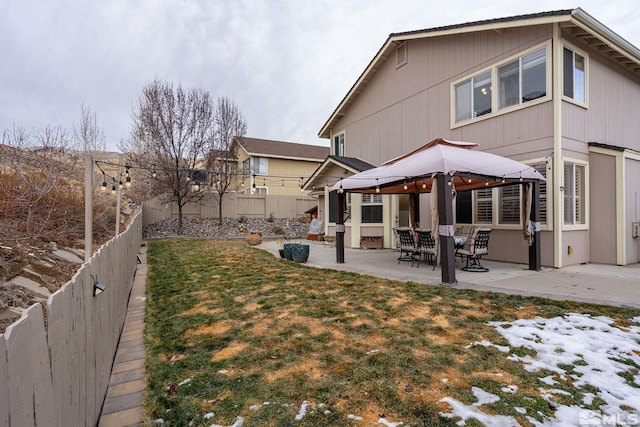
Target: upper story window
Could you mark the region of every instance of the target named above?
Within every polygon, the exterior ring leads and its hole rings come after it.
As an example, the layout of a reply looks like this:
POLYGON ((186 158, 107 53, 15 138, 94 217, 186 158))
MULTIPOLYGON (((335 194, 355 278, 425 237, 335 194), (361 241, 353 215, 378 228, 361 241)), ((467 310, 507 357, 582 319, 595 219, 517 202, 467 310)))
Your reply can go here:
POLYGON ((254 170, 253 173, 257 175, 267 175, 267 158, 261 157, 254 157, 253 160, 253 166, 254 170))
POLYGON ((242 163, 242 171, 243 179, 251 175, 250 158, 246 158, 242 163))
POLYGON ((456 122, 463 121, 490 113, 492 110, 492 103, 491 84, 492 76, 491 71, 487 71, 463 82, 455 86, 456 122))
POLYGON ((543 48, 525 55, 498 68, 499 90, 499 105, 500 109, 509 107, 537 99, 546 96, 546 48, 543 48))
POLYGON ((575 51, 565 46, 563 49, 563 95, 581 103, 586 103, 586 57, 575 51))
POLYGON ((345 156, 345 136, 344 132, 334 136, 333 150, 333 154, 339 156, 345 156))
POLYGON ((549 50, 546 45, 528 51, 524 54, 508 59, 463 80, 453 83, 452 88, 453 115, 452 126, 485 116, 491 116, 499 114, 504 110, 516 108, 529 102, 550 96, 550 85, 548 61, 548 54, 549 50))

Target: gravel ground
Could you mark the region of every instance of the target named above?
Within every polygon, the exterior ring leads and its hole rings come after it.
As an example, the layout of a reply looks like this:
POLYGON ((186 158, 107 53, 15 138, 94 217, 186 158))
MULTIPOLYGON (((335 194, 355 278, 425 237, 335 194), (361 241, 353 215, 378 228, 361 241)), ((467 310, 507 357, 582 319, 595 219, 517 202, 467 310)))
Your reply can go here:
POLYGON ((183 222, 183 232, 180 236, 177 232, 178 219, 172 218, 146 227, 143 231, 143 237, 147 240, 172 238, 177 237, 219 239, 227 240, 232 239, 244 239, 250 231, 261 231, 263 239, 288 238, 305 238, 309 227, 308 222, 297 218, 280 219, 246 218, 241 221, 235 218, 224 218, 222 227, 217 218, 194 218, 184 217, 183 222))

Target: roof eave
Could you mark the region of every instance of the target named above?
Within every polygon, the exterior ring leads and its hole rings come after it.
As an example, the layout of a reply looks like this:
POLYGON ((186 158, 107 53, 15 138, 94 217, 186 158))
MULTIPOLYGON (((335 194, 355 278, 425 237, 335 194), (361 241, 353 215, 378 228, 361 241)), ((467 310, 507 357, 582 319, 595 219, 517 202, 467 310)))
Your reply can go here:
POLYGON ((391 34, 380 49, 323 126, 318 134, 320 138, 330 138, 332 129, 336 122, 344 116, 344 112, 362 90, 364 86, 385 60, 398 43, 414 39, 438 37, 454 34, 461 34, 479 31, 493 30, 498 31, 505 28, 546 24, 562 23, 567 22, 578 26, 605 41, 621 54, 626 56, 634 62, 640 65, 640 50, 580 8, 570 9, 552 14, 541 14, 541 16, 525 16, 513 19, 481 21, 477 23, 454 25, 446 27, 391 34))

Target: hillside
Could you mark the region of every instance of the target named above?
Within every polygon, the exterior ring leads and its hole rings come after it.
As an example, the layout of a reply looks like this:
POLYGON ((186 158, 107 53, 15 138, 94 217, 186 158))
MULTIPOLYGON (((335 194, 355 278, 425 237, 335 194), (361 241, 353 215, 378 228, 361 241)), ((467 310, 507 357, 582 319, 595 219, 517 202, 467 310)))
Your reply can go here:
MULTIPOLYGON (((65 154, 51 150, 35 150, 25 151, 0 145, 0 332, 17 319, 25 308, 38 301, 46 302, 47 297, 70 279, 84 260, 84 163, 76 153, 65 154)), ((115 232, 116 200, 113 195, 99 192, 96 185, 94 192, 94 202, 93 243, 95 248, 112 238, 115 232)), ((102 174, 96 173, 96 182, 102 182, 102 174)), ((104 159, 113 155, 103 154, 104 159)), ((122 206, 129 206, 126 199, 122 206)))

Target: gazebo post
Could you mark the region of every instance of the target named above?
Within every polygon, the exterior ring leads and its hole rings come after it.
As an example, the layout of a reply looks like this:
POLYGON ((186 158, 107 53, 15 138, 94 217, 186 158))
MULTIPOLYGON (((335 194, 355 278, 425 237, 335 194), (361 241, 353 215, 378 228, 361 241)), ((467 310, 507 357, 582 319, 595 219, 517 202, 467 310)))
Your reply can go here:
POLYGON ((344 240, 345 229, 344 220, 344 215, 346 204, 346 193, 343 191, 337 191, 337 210, 338 210, 336 218, 336 263, 345 263, 344 240))
POLYGON ((453 219, 453 215, 451 183, 451 177, 448 173, 442 174, 438 173, 437 185, 438 207, 439 225, 440 259, 442 278, 442 282, 448 284, 456 283, 455 272, 455 246, 453 228, 454 228, 453 219))
POLYGON ((529 248, 529 270, 541 271, 541 255, 540 232, 540 187, 540 180, 534 180, 532 184, 532 199, 531 214, 530 218, 533 225, 533 244, 529 248))

